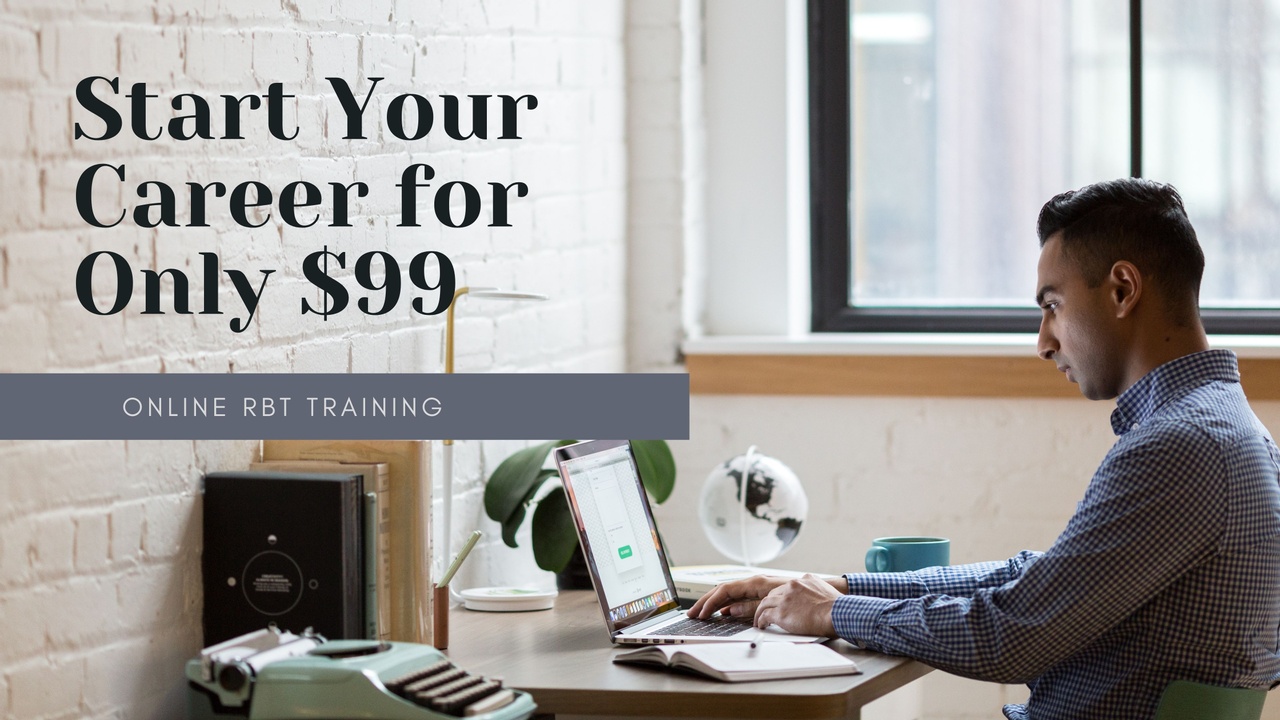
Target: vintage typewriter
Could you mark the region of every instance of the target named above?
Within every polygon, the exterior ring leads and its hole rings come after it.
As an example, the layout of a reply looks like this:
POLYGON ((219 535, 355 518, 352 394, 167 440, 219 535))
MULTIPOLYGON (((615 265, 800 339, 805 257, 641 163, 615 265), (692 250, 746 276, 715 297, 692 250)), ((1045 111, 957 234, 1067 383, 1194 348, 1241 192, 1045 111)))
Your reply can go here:
POLYGON ((268 628, 211 646, 187 663, 189 720, 224 720, 241 716, 256 720, 288 720, 296 718, 324 718, 330 720, 445 720, 462 717, 480 720, 526 720, 537 707, 527 693, 503 687, 501 681, 475 676, 453 665, 441 652, 427 645, 366 640, 328 640, 309 631, 297 635, 268 628))

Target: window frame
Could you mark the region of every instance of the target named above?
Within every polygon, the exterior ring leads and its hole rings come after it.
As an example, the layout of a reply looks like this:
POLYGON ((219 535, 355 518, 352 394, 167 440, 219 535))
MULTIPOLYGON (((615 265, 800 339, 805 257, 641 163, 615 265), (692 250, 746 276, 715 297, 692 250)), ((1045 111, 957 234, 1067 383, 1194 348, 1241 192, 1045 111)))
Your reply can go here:
MULTIPOLYGON (((811 330, 815 332, 1033 333, 1038 331, 1041 314, 1038 309, 986 307, 858 307, 849 303, 850 271, 850 170, 851 166, 849 0, 807 0, 811 287, 811 330)), ((1130 42, 1130 175, 1140 178, 1142 166, 1142 0, 1129 0, 1130 42)), ((1212 309, 1200 311, 1206 332, 1217 334, 1280 334, 1280 311, 1267 309, 1212 309)))

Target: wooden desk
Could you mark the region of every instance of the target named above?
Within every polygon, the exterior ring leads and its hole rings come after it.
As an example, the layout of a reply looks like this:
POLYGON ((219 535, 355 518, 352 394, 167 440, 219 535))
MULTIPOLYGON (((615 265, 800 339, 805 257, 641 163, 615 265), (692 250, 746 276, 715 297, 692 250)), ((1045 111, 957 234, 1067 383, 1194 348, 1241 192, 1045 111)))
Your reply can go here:
POLYGON ((558 714, 732 718, 858 718, 862 706, 924 675, 932 669, 916 661, 858 650, 846 641, 833 641, 830 646, 857 661, 862 675, 739 683, 725 683, 654 669, 612 664, 612 658, 618 651, 610 642, 593 592, 588 591, 562 591, 553 610, 521 613, 493 613, 469 611, 458 606, 451 611, 449 656, 467 671, 503 678, 507 685, 532 693, 540 714, 558 714))

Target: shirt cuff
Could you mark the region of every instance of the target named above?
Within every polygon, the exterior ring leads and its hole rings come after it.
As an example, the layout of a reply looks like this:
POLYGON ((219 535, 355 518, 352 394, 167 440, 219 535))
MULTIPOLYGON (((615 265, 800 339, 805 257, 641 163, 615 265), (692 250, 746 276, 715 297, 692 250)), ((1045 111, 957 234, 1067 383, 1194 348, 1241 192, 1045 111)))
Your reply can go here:
POLYGON ((899 602, 895 600, 876 598, 854 595, 846 595, 836 599, 833 605, 831 619, 837 634, 842 638, 863 648, 877 649, 874 638, 882 617, 887 610, 899 602))
POLYGON ((914 571, 908 572, 872 573, 849 573, 844 575, 849 589, 848 594, 872 597, 906 599, 920 596, 929 592, 927 586, 918 579, 914 571))

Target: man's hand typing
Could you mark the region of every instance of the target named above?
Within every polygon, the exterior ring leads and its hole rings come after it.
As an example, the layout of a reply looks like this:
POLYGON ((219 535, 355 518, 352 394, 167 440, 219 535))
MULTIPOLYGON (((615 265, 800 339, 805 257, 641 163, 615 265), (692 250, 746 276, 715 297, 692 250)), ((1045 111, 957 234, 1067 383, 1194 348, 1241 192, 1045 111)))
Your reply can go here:
POLYGON ((833 602, 848 588, 844 577, 824 580, 810 574, 798 579, 788 579, 763 575, 720 584, 697 601, 688 612, 689 617, 708 618, 717 611, 737 617, 754 617, 755 626, 762 628, 774 624, 792 633, 836 637, 831 617, 833 602))

